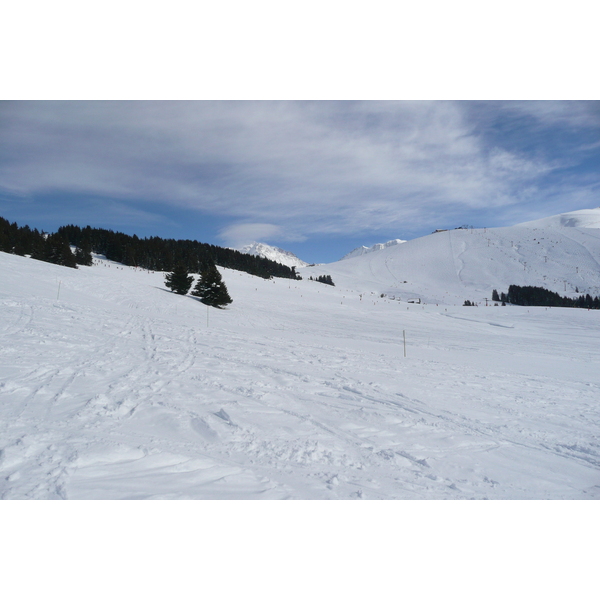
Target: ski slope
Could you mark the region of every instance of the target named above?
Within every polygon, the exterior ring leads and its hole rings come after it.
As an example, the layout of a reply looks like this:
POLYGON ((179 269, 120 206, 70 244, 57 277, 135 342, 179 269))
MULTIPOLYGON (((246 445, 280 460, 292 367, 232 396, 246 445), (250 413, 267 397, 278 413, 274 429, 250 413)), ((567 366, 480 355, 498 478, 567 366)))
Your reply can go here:
POLYGON ((300 270, 304 276, 330 274, 335 283, 361 291, 375 290, 405 301, 415 297, 426 303, 460 305, 467 299, 479 303, 491 298, 493 289, 506 292, 510 284, 540 286, 566 296, 577 296, 581 294, 600 295, 600 209, 588 209, 510 227, 482 229, 458 229, 436 233, 353 258, 300 270))
MULTIPOLYGON (((361 270, 332 272, 336 288, 311 281, 267 280, 220 268, 234 303, 226 310, 209 309, 190 296, 177 296, 164 287, 164 275, 118 265, 97 257, 94 266, 74 270, 0 252, 0 498, 16 499, 600 499, 600 312, 584 310, 452 305, 469 290, 501 289, 502 274, 489 267, 490 283, 479 284, 475 273, 488 267, 487 238, 516 263, 524 256, 537 268, 527 248, 538 246, 524 234, 515 250, 501 233, 464 233, 437 234, 344 262, 344 267, 362 259, 361 270), (414 305, 380 297, 382 283, 404 295, 418 292, 429 301, 449 299, 445 304, 414 305), (433 243, 441 254, 429 272, 439 278, 437 287, 421 273, 433 243), (417 262, 407 272, 408 255, 417 262)), ((573 247, 556 237, 555 274, 568 262, 558 245, 591 266, 596 234, 581 235, 572 233, 573 247)))

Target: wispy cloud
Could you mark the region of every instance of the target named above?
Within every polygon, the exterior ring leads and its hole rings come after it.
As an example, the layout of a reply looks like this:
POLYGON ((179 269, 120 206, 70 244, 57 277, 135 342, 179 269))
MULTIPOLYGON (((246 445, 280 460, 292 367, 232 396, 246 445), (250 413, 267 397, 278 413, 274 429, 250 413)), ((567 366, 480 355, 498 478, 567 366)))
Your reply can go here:
POLYGON ((573 155, 553 154, 540 144, 527 148, 527 131, 546 134, 556 127, 568 127, 571 132, 598 126, 598 103, 334 102, 5 102, 0 104, 0 185, 6 194, 23 197, 63 192, 189 208, 233 220, 219 235, 233 245, 243 238, 300 239, 314 233, 358 232, 400 225, 410 219, 415 226, 431 219, 431 214, 450 216, 473 210, 504 209, 545 197, 545 178, 573 164, 573 155), (517 128, 522 136, 518 145, 513 138, 517 128))
POLYGON ((227 245, 235 248, 239 248, 254 241, 268 241, 272 242, 291 241, 296 242, 306 240, 305 236, 286 233, 281 226, 265 223, 239 223, 224 228, 219 232, 219 236, 227 245))

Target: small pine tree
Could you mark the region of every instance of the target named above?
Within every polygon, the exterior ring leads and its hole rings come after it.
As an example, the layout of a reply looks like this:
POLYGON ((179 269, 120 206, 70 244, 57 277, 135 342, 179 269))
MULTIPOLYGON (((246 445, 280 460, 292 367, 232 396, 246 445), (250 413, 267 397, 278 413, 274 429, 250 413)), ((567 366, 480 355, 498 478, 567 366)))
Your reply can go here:
POLYGON ((216 308, 222 308, 232 302, 232 300, 228 293, 227 287, 223 281, 221 275, 215 265, 212 263, 206 265, 200 274, 200 277, 191 295, 199 297, 203 303, 216 308))
POLYGON ((165 276, 165 285, 177 294, 184 295, 188 293, 193 281, 193 276, 189 275, 186 268, 181 263, 175 266, 173 271, 165 276))
POLYGON ((497 302, 501 301, 498 293, 496 289, 495 288, 492 292, 492 301, 497 302))

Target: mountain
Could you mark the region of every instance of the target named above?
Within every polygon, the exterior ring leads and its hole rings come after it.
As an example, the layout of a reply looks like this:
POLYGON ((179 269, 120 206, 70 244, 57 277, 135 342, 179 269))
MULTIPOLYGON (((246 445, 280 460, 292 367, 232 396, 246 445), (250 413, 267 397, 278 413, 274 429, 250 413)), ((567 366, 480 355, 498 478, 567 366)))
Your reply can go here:
POLYGON ((362 246, 356 248, 349 253, 342 257, 340 260, 344 260, 356 257, 357 256, 361 256, 365 254, 382 250, 388 247, 400 244, 405 243, 405 240, 395 239, 382 244, 380 243, 374 245, 370 247, 362 246))
POLYGON ((565 227, 588 228, 600 228, 600 207, 597 208, 578 210, 523 223, 517 226, 533 228, 548 228, 565 227))
POLYGON ((300 260, 297 256, 290 252, 280 248, 257 242, 254 242, 239 249, 240 252, 269 259, 289 267, 305 267, 310 263, 300 260))
POLYGON ((335 284, 366 292, 375 290, 405 301, 417 297, 423 302, 441 304, 461 304, 467 299, 480 303, 491 297, 493 289, 506 292, 509 285, 539 286, 569 297, 588 293, 594 297, 600 294, 600 208, 567 213, 509 227, 477 229, 459 229, 440 232, 333 263, 302 269, 301 276, 331 275, 335 284))
MULTIPOLYGON (((598 438, 600 376, 597 311, 523 306, 461 306, 464 299, 480 301, 510 284, 543 283, 561 293, 561 286, 600 286, 600 228, 563 226, 559 217, 545 225, 441 232, 321 267, 335 279, 336 288, 309 280, 269 279, 219 267, 234 303, 220 311, 165 289, 165 273, 94 257, 94 264, 73 269, 0 251, 0 499, 599 499, 598 472, 600 457, 598 438), (418 294, 428 303, 417 306, 403 302, 418 294)), ((302 273, 317 275, 320 267, 304 267, 302 273)))
MULTIPOLYGON (((370 287, 363 272, 335 288, 308 280, 267 279, 219 267, 234 302, 225 311, 208 308, 192 297, 167 292, 164 274, 94 257, 94 264, 73 269, 0 251, 0 499, 9 499, 536 499, 599 499, 598 470, 600 463, 598 436, 600 379, 597 311, 535 307, 416 306, 351 291, 370 287)), ((411 247, 409 243, 345 261, 345 266, 411 247)), ((448 245, 447 234, 436 234, 421 241, 448 245)), ((446 284, 441 276, 433 293, 441 294, 446 284)), ((468 249, 464 264, 473 264, 468 249)))

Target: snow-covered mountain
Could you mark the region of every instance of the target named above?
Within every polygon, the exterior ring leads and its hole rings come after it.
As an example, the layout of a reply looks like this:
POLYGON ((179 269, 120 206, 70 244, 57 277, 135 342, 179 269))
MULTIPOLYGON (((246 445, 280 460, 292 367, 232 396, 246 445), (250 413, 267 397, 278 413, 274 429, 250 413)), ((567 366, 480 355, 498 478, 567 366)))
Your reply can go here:
POLYGON ((363 246, 356 248, 349 253, 342 257, 340 260, 344 260, 364 255, 365 254, 382 250, 391 246, 400 244, 405 243, 405 240, 395 239, 389 241, 385 243, 379 243, 372 246, 371 247, 363 246))
MULTIPOLYGON (((166 292, 163 275, 96 259, 94 266, 72 269, 0 252, 0 499, 172 499, 447 499, 600 498, 598 433, 600 380, 597 311, 535 307, 415 306, 356 291, 370 287, 361 271, 336 288, 308 280, 266 279, 220 268, 234 302, 225 310, 208 309, 194 298, 166 292)), ((468 266, 472 255, 465 251, 465 274, 486 260, 468 266)), ((346 266, 383 253, 373 253, 343 262, 346 266)), ((440 276, 433 294, 442 295, 446 281, 440 276)), ((449 237, 438 233, 441 247, 449 248, 449 237)), ((400 251, 407 243, 382 252, 400 251)))
POLYGON ((239 249, 240 252, 269 259, 289 267, 305 267, 310 263, 303 261, 289 251, 262 243, 254 242, 239 249))
POLYGON ((561 227, 594 228, 600 228, 600 207, 596 208, 586 209, 564 213, 528 222, 523 223, 517 226, 533 228, 544 228, 548 227, 552 228, 561 227))
POLYGON ((332 274, 336 287, 308 280, 266 279, 220 268, 234 302, 225 310, 208 309, 194 298, 167 292, 163 274, 117 264, 97 257, 93 266, 73 269, 0 252, 0 499, 171 499, 363 499, 599 499, 600 347, 598 343, 598 311, 560 308, 497 306, 462 307, 462 301, 489 298, 492 287, 505 292, 508 283, 539 285, 571 294, 575 286, 596 296, 600 287, 600 228, 563 226, 559 217, 548 222, 496 229, 441 232, 321 267, 303 268, 305 275, 332 274), (418 306, 399 301, 421 296, 427 303, 418 306))
POLYGON ((564 295, 590 294, 594 296, 600 295, 600 208, 567 213, 510 227, 479 229, 459 229, 440 232, 325 265, 306 268, 301 271, 302 276, 329 274, 337 285, 360 287, 361 291, 377 290, 403 300, 418 298, 425 302, 440 304, 461 304, 466 298, 477 303, 491 297, 492 290, 507 291, 510 284, 539 286, 564 295))

